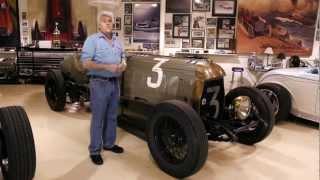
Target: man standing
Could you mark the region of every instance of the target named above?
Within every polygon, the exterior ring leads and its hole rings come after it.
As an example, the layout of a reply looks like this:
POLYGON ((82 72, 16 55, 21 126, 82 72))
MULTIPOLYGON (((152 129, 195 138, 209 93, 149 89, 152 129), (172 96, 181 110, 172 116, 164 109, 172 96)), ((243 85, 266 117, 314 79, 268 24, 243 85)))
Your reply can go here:
POLYGON ((121 59, 124 53, 123 48, 117 37, 113 36, 112 29, 113 13, 104 11, 98 16, 99 32, 88 37, 85 42, 83 48, 81 58, 84 68, 88 70, 88 74, 90 78, 90 101, 92 113, 92 117, 90 131, 90 140, 89 151, 92 162, 97 165, 103 164, 103 160, 100 154, 102 149, 111 151, 115 153, 123 153, 123 148, 115 144, 116 136, 117 118, 117 114, 119 99, 119 83, 118 78, 126 68, 126 63, 121 63, 121 59))

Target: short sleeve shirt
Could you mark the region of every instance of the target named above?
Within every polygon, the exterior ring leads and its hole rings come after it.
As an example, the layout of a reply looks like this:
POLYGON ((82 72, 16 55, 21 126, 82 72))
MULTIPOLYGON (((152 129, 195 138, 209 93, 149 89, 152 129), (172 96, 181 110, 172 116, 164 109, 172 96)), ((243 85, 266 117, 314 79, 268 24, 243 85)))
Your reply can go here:
MULTIPOLYGON (((118 38, 114 36, 112 37, 112 41, 111 45, 106 39, 107 38, 103 33, 99 32, 88 37, 84 43, 84 44, 81 55, 81 61, 83 62, 89 60, 91 60, 98 64, 120 64, 122 56, 124 56, 123 46, 122 45, 118 38)), ((116 77, 120 76, 120 73, 114 73, 109 71, 93 70, 89 70, 87 75, 92 75, 104 77, 116 77)))

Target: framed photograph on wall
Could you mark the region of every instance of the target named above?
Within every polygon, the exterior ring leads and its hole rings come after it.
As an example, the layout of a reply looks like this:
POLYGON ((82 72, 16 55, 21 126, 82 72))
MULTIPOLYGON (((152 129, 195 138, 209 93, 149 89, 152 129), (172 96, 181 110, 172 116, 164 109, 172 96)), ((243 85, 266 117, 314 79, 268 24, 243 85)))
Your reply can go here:
POLYGON ((207 38, 216 38, 216 28, 214 27, 208 27, 207 30, 207 38))
POLYGON ((192 11, 199 11, 210 12, 210 0, 192 0, 192 11))
POLYGON ((180 48, 181 46, 181 39, 167 38, 165 38, 165 48, 180 48))
POLYGON ((130 3, 125 3, 124 6, 124 13, 125 15, 130 14, 132 14, 132 4, 130 3))
POLYGON ((235 18, 218 18, 217 29, 217 38, 216 49, 227 49, 231 50, 235 48, 235 18))
POLYGON ((233 18, 236 14, 237 4, 237 0, 213 0, 212 7, 212 15, 215 16, 233 16, 233 18))
POLYGON ((205 22, 206 24, 205 20, 206 22, 205 14, 199 13, 193 13, 192 16, 192 28, 197 28, 201 29, 205 28, 205 22))
POLYGON ((205 35, 205 31, 200 29, 201 30, 192 30, 192 37, 204 37, 205 35))
POLYGON ((217 39, 216 48, 217 49, 233 50, 235 49, 235 40, 233 39, 217 39))
POLYGON ((131 36, 132 34, 132 26, 130 25, 125 25, 124 28, 124 35, 127 36, 131 36))
POLYGON ((190 41, 190 39, 182 39, 182 48, 191 48, 190 41))
POLYGON ((208 18, 206 19, 207 23, 207 26, 214 27, 218 26, 217 25, 217 18, 208 18))
POLYGON ((133 19, 132 23, 133 27, 133 42, 136 43, 148 43, 152 44, 155 43, 159 43, 160 37, 160 3, 135 3, 133 6, 133 19))
POLYGON ((206 49, 215 49, 215 43, 216 39, 214 38, 207 38, 206 47, 206 49))
POLYGON ((114 20, 113 26, 113 30, 121 30, 121 17, 115 17, 114 20))
POLYGON ((125 15, 124 18, 124 25, 132 25, 132 16, 130 15, 125 15))
POLYGON ((190 34, 190 14, 174 14, 173 17, 173 38, 189 38, 190 34))
POLYGON ((195 48, 204 48, 204 39, 202 38, 192 38, 192 47, 195 48))
POLYGON ((191 1, 192 0, 166 0, 166 13, 190 13, 191 1))
POLYGON ((168 38, 172 38, 172 30, 165 30, 165 37, 168 38))

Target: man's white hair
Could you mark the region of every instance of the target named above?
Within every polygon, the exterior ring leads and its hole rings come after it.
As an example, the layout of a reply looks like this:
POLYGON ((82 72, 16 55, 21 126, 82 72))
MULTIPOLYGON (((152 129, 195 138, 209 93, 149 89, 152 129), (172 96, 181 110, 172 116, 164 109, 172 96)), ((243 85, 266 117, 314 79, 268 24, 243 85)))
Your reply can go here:
POLYGON ((100 22, 101 17, 106 16, 111 17, 113 21, 114 16, 112 12, 108 11, 101 11, 98 16, 97 19, 98 25, 100 22))

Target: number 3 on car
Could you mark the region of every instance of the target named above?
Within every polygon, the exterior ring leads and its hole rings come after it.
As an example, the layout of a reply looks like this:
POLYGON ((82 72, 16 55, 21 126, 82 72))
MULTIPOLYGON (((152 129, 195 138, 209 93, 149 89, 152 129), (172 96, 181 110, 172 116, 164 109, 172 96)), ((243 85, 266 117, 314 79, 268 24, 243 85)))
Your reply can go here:
POLYGON ((152 77, 150 76, 147 77, 147 86, 151 88, 159 88, 161 85, 163 77, 163 71, 160 66, 166 62, 170 60, 169 59, 163 58, 154 58, 155 61, 160 61, 152 68, 152 72, 156 72, 157 74, 157 79, 155 83, 152 82, 152 77))

